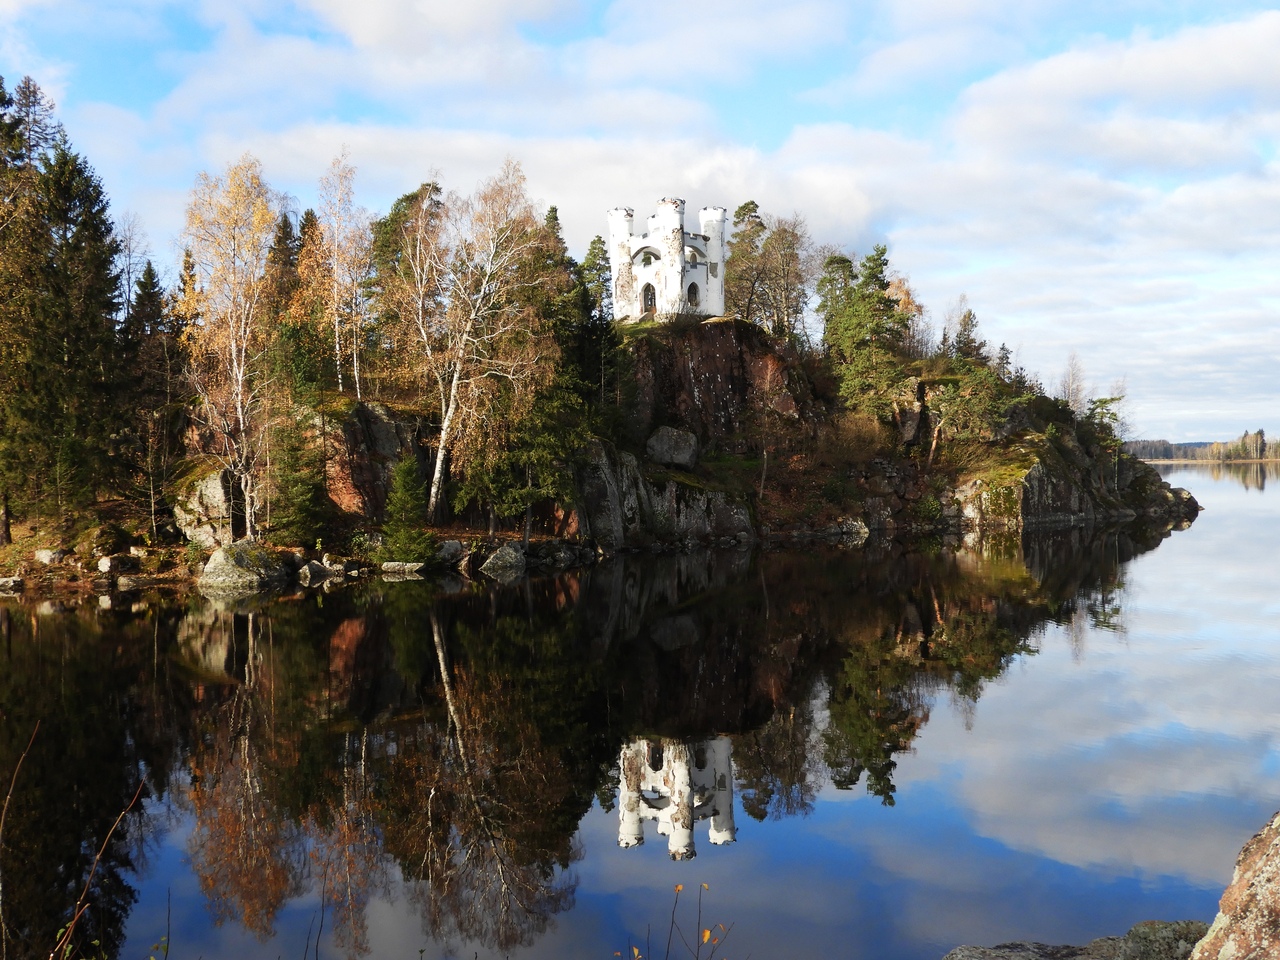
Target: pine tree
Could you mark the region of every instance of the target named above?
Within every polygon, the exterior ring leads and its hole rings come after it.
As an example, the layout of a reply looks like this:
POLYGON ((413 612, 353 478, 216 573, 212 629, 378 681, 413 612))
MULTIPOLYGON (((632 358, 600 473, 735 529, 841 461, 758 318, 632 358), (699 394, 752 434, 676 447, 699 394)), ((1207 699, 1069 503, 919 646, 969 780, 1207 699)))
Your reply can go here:
POLYGON ((54 113, 55 106, 30 76, 25 76, 15 89, 11 109, 17 136, 17 158, 20 166, 37 167, 40 160, 48 154, 56 144, 65 141, 65 134, 54 113))
POLYGON ((978 335, 978 319, 973 310, 966 308, 960 315, 956 323, 956 330, 954 340, 954 350, 955 356, 983 364, 989 363, 987 342, 978 335))
POLYGON ((433 557, 435 550, 435 537, 426 529, 428 513, 428 492, 419 471, 416 455, 409 454, 402 457, 392 471, 391 484, 384 512, 383 544, 378 556, 381 561, 404 562, 426 562, 433 557))
POLYGON ((897 310, 897 299, 891 295, 887 249, 884 245, 877 245, 871 254, 865 256, 855 270, 850 259, 842 255, 828 257, 817 290, 821 298, 819 310, 825 323, 824 342, 847 362, 853 360, 859 351, 869 347, 891 352, 900 349, 909 320, 897 310))
POLYGON ((619 379, 621 337, 614 325, 610 259, 605 242, 598 234, 591 242, 578 274, 588 296, 588 311, 583 323, 577 352, 582 380, 593 387, 586 398, 602 409, 606 406, 608 397, 618 385, 619 379))
POLYGON ((735 210, 733 222, 734 232, 728 243, 729 253, 725 269, 726 312, 748 322, 758 321, 761 275, 761 252, 767 229, 756 201, 746 201, 735 210))

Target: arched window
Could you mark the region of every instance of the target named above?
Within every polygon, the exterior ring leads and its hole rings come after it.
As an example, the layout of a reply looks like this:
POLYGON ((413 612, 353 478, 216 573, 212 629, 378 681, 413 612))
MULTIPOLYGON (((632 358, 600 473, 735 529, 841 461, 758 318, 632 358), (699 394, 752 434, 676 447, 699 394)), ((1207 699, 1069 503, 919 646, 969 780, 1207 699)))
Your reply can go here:
POLYGON ((660 742, 648 741, 646 762, 651 771, 657 772, 662 771, 664 764, 664 751, 663 746, 660 742))
POLYGON ((700 292, 697 283, 691 283, 688 288, 687 297, 688 305, 693 308, 697 308, 700 304, 700 292))
POLYGON ((642 313, 648 313, 656 311, 656 291, 652 284, 645 284, 642 290, 642 313))

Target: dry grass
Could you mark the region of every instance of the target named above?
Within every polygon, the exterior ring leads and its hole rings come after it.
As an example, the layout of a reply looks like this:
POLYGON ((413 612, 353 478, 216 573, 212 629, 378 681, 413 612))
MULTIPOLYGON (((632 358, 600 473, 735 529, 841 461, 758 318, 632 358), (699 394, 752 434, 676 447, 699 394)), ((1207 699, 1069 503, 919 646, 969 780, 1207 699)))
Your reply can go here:
POLYGON ((887 454, 893 447, 890 431, 873 416, 853 411, 846 411, 836 415, 820 427, 812 449, 811 457, 816 465, 836 469, 863 465, 873 458, 887 454))

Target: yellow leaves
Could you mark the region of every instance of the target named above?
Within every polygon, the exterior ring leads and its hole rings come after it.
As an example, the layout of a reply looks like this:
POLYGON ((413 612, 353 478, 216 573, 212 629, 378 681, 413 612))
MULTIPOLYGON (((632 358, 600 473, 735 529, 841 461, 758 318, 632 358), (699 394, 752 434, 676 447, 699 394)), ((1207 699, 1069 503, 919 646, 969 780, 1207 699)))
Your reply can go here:
POLYGON ((708 943, 711 937, 711 930, 708 928, 704 928, 702 932, 701 942, 704 944, 708 943))
POLYGON ((633 956, 634 960, 640 960, 641 956, 639 949, 635 946, 632 947, 633 956))
POLYGON ((705 882, 701 884, 701 886, 704 891, 709 891, 709 885, 705 882))
POLYGON ((683 890, 683 884, 676 884, 674 888, 675 893, 680 894, 683 890))

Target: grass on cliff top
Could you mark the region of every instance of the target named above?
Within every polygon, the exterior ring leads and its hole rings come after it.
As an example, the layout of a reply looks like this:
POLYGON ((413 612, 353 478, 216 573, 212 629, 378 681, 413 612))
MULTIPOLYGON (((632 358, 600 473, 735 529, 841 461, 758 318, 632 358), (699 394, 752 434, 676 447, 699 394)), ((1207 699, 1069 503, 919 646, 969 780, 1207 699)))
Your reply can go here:
POLYGON ((1017 436, 1001 443, 979 442, 962 443, 954 442, 945 446, 940 466, 954 477, 957 487, 978 479, 990 486, 1002 486, 1020 481, 1033 466, 1045 456, 1049 443, 1043 434, 1030 433, 1017 436))

